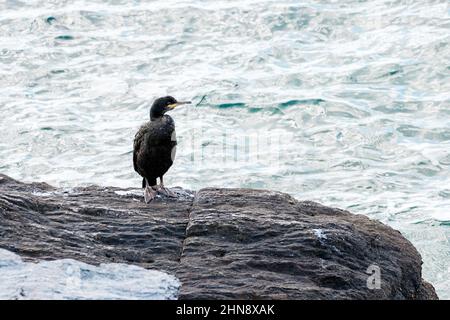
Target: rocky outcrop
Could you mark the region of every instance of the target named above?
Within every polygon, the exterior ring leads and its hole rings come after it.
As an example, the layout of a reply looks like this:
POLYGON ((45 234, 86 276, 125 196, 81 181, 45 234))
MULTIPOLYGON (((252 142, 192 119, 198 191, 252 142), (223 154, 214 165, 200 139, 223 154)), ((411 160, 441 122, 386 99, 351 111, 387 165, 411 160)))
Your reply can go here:
POLYGON ((434 288, 421 278, 421 257, 411 243, 397 231, 381 223, 363 216, 309 202, 300 202, 286 194, 261 190, 205 188, 195 193, 175 187, 177 198, 158 198, 148 205, 143 202, 140 190, 98 187, 58 189, 44 183, 24 184, 0 174, 0 247, 18 253, 24 260, 32 261, 70 258, 92 264, 107 262, 121 262, 173 273, 182 283, 179 295, 181 299, 437 299, 434 288), (379 270, 380 289, 376 285, 377 270, 369 279, 368 269, 379 270))

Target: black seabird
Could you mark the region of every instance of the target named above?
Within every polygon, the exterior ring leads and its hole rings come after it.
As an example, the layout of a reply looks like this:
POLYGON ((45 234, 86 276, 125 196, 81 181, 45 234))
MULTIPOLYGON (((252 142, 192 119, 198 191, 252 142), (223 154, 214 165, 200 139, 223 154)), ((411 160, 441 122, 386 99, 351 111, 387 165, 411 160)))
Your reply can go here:
POLYGON ((163 186, 163 176, 168 170, 172 166, 176 151, 176 145, 177 145, 174 120, 169 116, 164 114, 168 111, 173 110, 176 106, 191 103, 188 101, 180 102, 170 96, 166 96, 155 100, 150 110, 150 121, 141 126, 135 136, 134 142, 133 159, 134 170, 140 174, 143 178, 142 183, 142 188, 144 188, 144 199, 146 203, 153 201, 158 191, 169 196, 174 196, 173 192, 163 186), (160 185, 157 187, 157 178, 160 178, 160 185))

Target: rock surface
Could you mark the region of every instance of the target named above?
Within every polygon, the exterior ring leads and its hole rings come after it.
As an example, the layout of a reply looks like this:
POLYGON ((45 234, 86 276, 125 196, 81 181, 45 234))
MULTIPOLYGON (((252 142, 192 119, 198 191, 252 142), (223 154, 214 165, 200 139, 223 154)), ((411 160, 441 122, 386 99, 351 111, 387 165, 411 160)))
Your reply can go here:
POLYGON ((175 275, 182 283, 178 299, 437 299, 434 288, 421 278, 421 258, 414 246, 398 232, 383 224, 363 216, 309 202, 300 202, 286 194, 261 190, 206 188, 196 193, 176 188, 177 198, 158 198, 148 205, 143 202, 140 190, 99 187, 95 186, 68 190, 58 189, 44 183, 25 184, 0 174, 0 247, 17 253, 26 261, 36 261, 69 258, 92 264, 115 262, 139 265, 146 268, 162 270, 175 275), (369 289, 367 285, 369 266, 380 267, 381 289, 369 289))

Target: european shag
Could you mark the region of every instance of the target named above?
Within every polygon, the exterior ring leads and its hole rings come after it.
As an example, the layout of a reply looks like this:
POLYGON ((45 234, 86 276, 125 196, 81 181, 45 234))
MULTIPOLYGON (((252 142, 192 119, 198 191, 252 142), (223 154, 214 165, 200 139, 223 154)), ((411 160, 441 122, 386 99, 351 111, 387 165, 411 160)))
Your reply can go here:
POLYGON ((170 96, 166 96, 155 100, 150 110, 150 121, 141 126, 135 136, 134 143, 133 160, 134 170, 143 177, 142 184, 144 191, 144 199, 146 203, 152 201, 159 192, 170 196, 174 196, 173 192, 163 186, 163 176, 172 165, 175 156, 177 143, 176 138, 174 121, 169 115, 165 115, 166 112, 172 110, 177 106, 190 103, 189 101, 180 102, 170 96), (160 178, 160 183, 157 187, 157 178, 160 178))

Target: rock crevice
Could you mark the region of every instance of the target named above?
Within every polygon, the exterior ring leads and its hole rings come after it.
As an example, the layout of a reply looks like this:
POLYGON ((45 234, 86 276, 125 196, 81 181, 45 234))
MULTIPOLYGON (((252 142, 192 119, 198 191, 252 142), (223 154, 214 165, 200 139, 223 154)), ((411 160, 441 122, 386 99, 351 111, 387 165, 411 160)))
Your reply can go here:
POLYGON ((178 262, 181 262, 181 260, 183 256, 186 245, 186 241, 188 236, 187 233, 193 207, 193 206, 195 202, 197 193, 195 191, 193 194, 193 198, 190 206, 187 212, 187 220, 185 228, 185 235, 183 240, 181 244, 180 254, 179 255, 178 262))

